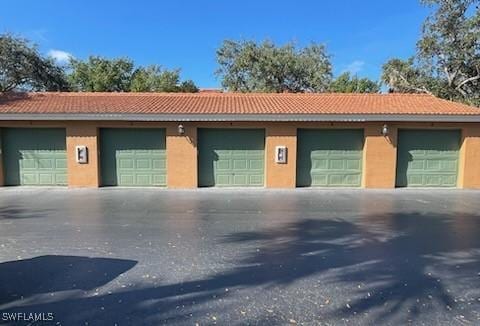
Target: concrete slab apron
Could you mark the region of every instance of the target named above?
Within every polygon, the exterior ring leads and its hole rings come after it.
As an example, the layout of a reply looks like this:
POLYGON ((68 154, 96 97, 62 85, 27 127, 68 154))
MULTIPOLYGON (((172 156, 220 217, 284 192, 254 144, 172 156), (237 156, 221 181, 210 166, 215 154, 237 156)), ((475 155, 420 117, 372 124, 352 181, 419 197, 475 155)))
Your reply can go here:
POLYGON ((148 189, 114 189, 80 190, 29 188, 6 188, 0 190, 0 317, 5 313, 54 313, 52 324, 78 325, 199 324, 378 324, 395 325, 411 322, 438 325, 480 323, 480 193, 471 191, 411 190, 382 191, 354 190, 209 190, 179 191, 148 189))

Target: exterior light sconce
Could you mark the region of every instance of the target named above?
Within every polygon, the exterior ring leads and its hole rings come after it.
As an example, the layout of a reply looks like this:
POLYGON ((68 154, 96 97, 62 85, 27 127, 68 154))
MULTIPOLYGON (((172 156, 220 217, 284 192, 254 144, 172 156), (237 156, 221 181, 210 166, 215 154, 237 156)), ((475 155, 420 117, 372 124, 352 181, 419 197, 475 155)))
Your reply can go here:
POLYGON ((179 124, 177 128, 178 134, 183 136, 185 133, 185 129, 183 125, 184 124, 179 124))
POLYGON ((286 164, 287 162, 287 147, 285 146, 276 146, 275 149, 275 162, 278 164, 286 164))
POLYGON ((83 145, 79 145, 75 147, 76 156, 75 154, 76 161, 77 163, 82 164, 87 164, 88 162, 88 150, 87 146, 83 145))
POLYGON ((381 133, 384 137, 388 136, 389 132, 389 128, 387 124, 385 124, 382 126, 381 133))

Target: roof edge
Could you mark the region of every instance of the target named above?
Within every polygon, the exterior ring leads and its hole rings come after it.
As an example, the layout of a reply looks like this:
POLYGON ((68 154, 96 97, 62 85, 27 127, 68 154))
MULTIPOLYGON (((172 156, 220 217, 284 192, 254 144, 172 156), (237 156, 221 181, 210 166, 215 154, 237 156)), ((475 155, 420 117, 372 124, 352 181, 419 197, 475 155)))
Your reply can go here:
POLYGON ((90 120, 91 121, 131 121, 154 122, 221 122, 225 121, 252 122, 377 122, 381 121, 402 122, 480 122, 480 115, 458 115, 450 114, 446 115, 404 114, 200 114, 91 114, 74 114, 68 113, 51 114, 47 113, 43 114, 35 114, 25 113, 21 114, 13 113, 0 113, 0 120, 9 121, 41 120, 70 121, 90 120))
POLYGON ((148 96, 152 97, 161 96, 205 97, 211 97, 209 96, 224 97, 234 96, 243 97, 254 97, 258 96, 277 97, 333 97, 331 96, 340 97, 348 96, 346 97, 431 97, 438 98, 433 95, 425 93, 356 93, 334 92, 285 92, 281 93, 267 92, 239 92, 233 91, 211 92, 87 92, 78 92, 74 91, 70 92, 52 91, 33 91, 31 92, 0 92, 0 96, 10 97, 35 96, 40 96, 44 95, 49 96, 62 96, 73 97, 82 96, 86 97, 105 96, 120 97, 125 96, 129 97, 142 96, 148 96))

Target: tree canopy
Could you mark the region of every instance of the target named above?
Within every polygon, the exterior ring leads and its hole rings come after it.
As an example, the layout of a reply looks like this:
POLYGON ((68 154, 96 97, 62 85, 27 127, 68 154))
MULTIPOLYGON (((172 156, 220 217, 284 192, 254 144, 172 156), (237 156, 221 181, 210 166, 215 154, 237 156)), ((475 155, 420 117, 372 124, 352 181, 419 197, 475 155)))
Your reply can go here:
POLYGON ((42 57, 35 46, 25 39, 15 37, 8 34, 0 35, 0 92, 6 92, 18 89, 40 91, 59 91, 68 90, 69 86, 62 68, 56 65, 51 59, 42 57))
POLYGON ((241 41, 225 40, 217 51, 217 59, 219 67, 216 73, 221 79, 222 86, 231 91, 250 92, 323 92, 328 90, 332 75, 332 69, 329 56, 324 45, 314 43, 309 46, 299 49, 292 42, 282 46, 278 46, 268 40, 258 44, 254 41, 241 41))
POLYGON ((79 91, 100 92, 121 92, 129 91, 134 67, 133 61, 127 58, 111 59, 104 58, 97 56, 91 56, 85 61, 70 59, 71 71, 68 77, 73 90, 79 91))
POLYGON ((71 59, 71 71, 68 77, 73 89, 79 91, 106 92, 195 92, 199 91, 193 81, 189 80, 180 82, 180 69, 168 70, 156 65, 135 68, 133 61, 127 58, 109 59, 96 56, 91 56, 85 61, 71 59))
POLYGON ((360 78, 356 76, 352 77, 349 72, 345 72, 332 81, 330 86, 329 91, 336 93, 376 93, 380 92, 380 83, 371 80, 367 78, 360 78))
POLYGON ((403 60, 396 58, 389 60, 383 67, 382 79, 390 88, 391 92, 420 92, 427 93, 448 99, 461 101, 471 104, 480 105, 480 0, 422 0, 423 3, 435 9, 425 22, 421 37, 417 44, 417 52, 415 56, 407 60, 403 60))
POLYGON ((180 82, 180 72, 178 69, 174 70, 166 70, 156 65, 150 65, 152 66, 138 68, 133 74, 130 89, 133 92, 198 92, 198 89, 192 80, 180 82))
POLYGON ((0 92, 5 92, 17 90, 26 91, 72 91, 111 92, 198 92, 198 88, 192 80, 181 81, 179 69, 168 70, 156 65, 144 67, 136 67, 133 61, 128 58, 115 58, 111 59, 98 56, 91 56, 86 60, 70 58, 70 63, 65 66, 59 66, 53 59, 41 55, 36 47, 27 40, 7 34, 0 34, 0 92))

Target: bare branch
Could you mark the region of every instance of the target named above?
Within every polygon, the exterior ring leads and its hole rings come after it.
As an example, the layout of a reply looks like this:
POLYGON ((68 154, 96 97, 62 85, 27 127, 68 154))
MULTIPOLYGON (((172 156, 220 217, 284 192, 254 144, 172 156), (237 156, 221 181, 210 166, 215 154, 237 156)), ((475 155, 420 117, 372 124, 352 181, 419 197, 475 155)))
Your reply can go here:
POLYGON ((480 75, 476 75, 478 76, 474 76, 467 79, 463 81, 458 85, 457 85, 455 89, 459 91, 460 91, 461 88, 466 84, 472 82, 476 80, 480 80, 480 75))
POLYGON ((449 71, 447 66, 445 66, 444 69, 444 71, 448 81, 448 85, 451 87, 453 84, 454 80, 456 77, 459 71, 458 68, 455 72, 451 73, 449 71))
POLYGON ((425 86, 419 87, 413 85, 403 76, 401 74, 398 70, 394 70, 399 78, 401 78, 404 83, 413 90, 431 95, 433 96, 434 94, 428 90, 425 86))

